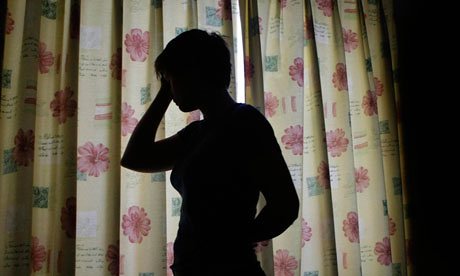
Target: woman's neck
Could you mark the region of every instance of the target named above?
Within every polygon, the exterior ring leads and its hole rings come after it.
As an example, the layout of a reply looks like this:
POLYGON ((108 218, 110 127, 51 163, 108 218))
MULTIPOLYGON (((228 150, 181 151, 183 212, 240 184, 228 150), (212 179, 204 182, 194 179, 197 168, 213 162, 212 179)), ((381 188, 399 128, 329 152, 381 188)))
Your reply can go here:
POLYGON ((215 94, 215 97, 209 98, 204 102, 200 108, 201 112, 203 113, 204 119, 211 119, 220 117, 224 114, 236 103, 227 91, 220 91, 215 94))

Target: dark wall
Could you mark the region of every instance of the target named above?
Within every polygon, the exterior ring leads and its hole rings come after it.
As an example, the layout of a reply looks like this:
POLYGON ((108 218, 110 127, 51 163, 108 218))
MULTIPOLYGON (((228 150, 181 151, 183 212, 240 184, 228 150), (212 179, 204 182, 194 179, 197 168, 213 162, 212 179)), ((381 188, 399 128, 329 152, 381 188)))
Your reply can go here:
MULTIPOLYGON (((443 8, 438 5, 406 0, 395 0, 395 11, 400 57, 401 117, 404 128, 404 141, 407 169, 407 180, 410 199, 410 213, 413 220, 413 233, 414 237, 412 254, 415 262, 416 275, 458 275, 460 258, 454 259, 453 256, 458 256, 457 237, 458 228, 454 226, 460 217, 458 213, 459 208, 454 206, 460 204, 460 197, 457 192, 460 182, 457 175, 460 169, 452 165, 459 162, 451 159, 460 157, 460 152, 455 145, 457 139, 453 132, 458 127, 454 117, 449 116, 452 111, 460 112, 460 106, 456 107, 455 91, 460 89, 450 89, 450 84, 460 81, 460 75, 450 54, 454 51, 450 45, 457 31, 444 35, 441 30, 450 23, 446 22, 448 7, 443 8), (457 76, 449 77, 448 70, 456 71, 457 76), (445 126, 449 121, 453 125, 445 126)), ((459 18, 459 13, 451 18, 459 18)))

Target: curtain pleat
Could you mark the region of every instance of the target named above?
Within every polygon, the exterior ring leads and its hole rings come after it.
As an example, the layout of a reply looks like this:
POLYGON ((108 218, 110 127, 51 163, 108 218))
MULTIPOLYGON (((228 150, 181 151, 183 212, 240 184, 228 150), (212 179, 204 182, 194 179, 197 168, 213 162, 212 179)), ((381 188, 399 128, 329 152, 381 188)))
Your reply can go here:
MULTIPOLYGON (((40 7, 22 0, 23 1, 9 1, 6 18, 5 37, 2 71, 2 87, 0 111, 0 142, 2 158, 0 173, 0 228, 2 232, 0 239, 0 248, 2 248, 0 260, 0 274, 27 274, 29 270, 29 261, 31 242, 32 204, 33 179, 34 167, 33 159, 35 159, 33 148, 35 136, 35 104, 25 102, 27 91, 32 99, 36 98, 38 42, 40 23, 40 7), (29 41, 29 47, 22 47, 24 40, 29 41), (29 10, 34 7, 34 12, 29 10), (26 20, 28 18, 35 20, 26 20)), ((46 254, 44 245, 42 253, 46 254)))
POLYGON ((337 275, 336 251, 334 233, 332 202, 329 176, 326 138, 324 128, 324 117, 322 105, 321 90, 317 52, 314 38, 313 21, 311 7, 307 1, 304 7, 304 85, 304 95, 303 100, 304 112, 303 123, 304 131, 303 174, 302 235, 302 251, 301 274, 316 272, 320 275, 337 275))
MULTIPOLYGON (((165 172, 151 174, 139 173, 123 168, 121 168, 121 195, 120 218, 120 275, 139 275, 152 273, 161 275, 165 270, 166 251, 165 186, 165 172), (150 256, 147 262, 144 256, 150 256), (136 229, 136 224, 143 226, 136 229)), ((160 83, 155 76, 153 64, 156 57, 163 48, 162 12, 161 5, 147 1, 123 1, 123 24, 121 38, 122 40, 117 50, 122 60, 122 67, 119 77, 121 81, 121 134, 122 148, 122 153, 134 128, 155 97, 160 87, 160 83)), ((164 139, 164 122, 158 131, 156 139, 164 139)))
POLYGON ((355 183, 354 162, 350 116, 349 95, 349 85, 347 81, 347 70, 343 45, 342 29, 336 3, 325 1, 310 1, 312 13, 314 36, 317 49, 323 111, 328 158, 327 162, 323 165, 329 173, 333 213, 334 235, 336 246, 336 262, 339 275, 360 275, 360 255, 358 221, 358 212, 355 183))
POLYGON ((121 1, 98 1, 82 0, 81 5, 81 16, 79 36, 79 46, 78 108, 77 145, 76 149, 77 159, 77 193, 75 275, 89 275, 108 274, 114 261, 113 252, 118 252, 119 234, 113 229, 119 229, 120 197, 120 168, 119 164, 120 148, 120 82, 117 78, 120 60, 117 56, 117 50, 120 46, 121 20, 121 1))
POLYGON ((391 57, 389 40, 384 32, 384 18, 383 10, 380 2, 372 1, 362 1, 363 14, 367 15, 365 18, 365 25, 369 50, 366 54, 366 61, 370 60, 372 67, 367 69, 368 71, 369 82, 376 94, 382 157, 383 163, 385 186, 388 209, 388 221, 391 246, 392 268, 394 274, 406 274, 405 245, 403 207, 402 193, 403 193, 399 160, 399 144, 396 106, 391 61, 391 57))
POLYGON ((384 11, 379 13, 382 19, 383 37, 388 39, 387 42, 391 56, 391 68, 389 73, 392 78, 395 104, 396 120, 399 145, 400 171, 402 190, 403 213, 404 225, 405 251, 407 271, 407 275, 414 275, 414 266, 410 254, 412 250, 412 231, 410 211, 411 206, 407 181, 406 176, 405 161, 405 155, 403 131, 403 126, 400 119, 401 118, 400 101, 399 76, 398 47, 396 36, 397 36, 397 31, 395 23, 393 2, 392 0, 380 1, 380 4, 379 8, 384 11))

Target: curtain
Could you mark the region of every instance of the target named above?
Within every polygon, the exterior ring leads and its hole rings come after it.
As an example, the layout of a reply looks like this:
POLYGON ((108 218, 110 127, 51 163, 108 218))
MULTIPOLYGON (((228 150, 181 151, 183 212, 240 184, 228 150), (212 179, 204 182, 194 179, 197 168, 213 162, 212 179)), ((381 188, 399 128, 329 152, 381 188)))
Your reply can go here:
MULTIPOLYGON (((218 32, 225 38, 232 54, 232 76, 229 92, 233 98, 254 105, 272 124, 292 176, 301 204, 298 220, 278 238, 258 243, 255 251, 267 275, 413 275, 413 266, 409 254, 411 246, 411 221, 406 207, 411 198, 407 193, 399 116, 398 57, 392 0, 313 0, 309 1, 291 0, 197 0, 172 1, 150 0, 44 0, 40 1, 10 0, 6 2, 1 84, 0 137, 0 275, 172 275, 173 245, 179 219, 181 197, 169 184, 169 172, 149 174, 138 173, 119 167, 119 161, 130 135, 160 87, 153 68, 155 58, 173 37, 193 27, 218 32)), ((171 104, 157 134, 158 139, 172 135, 189 123, 202 117, 199 111, 184 114, 171 104)), ((225 249, 225 236, 221 246, 209 255, 225 249)), ((265 201, 261 195, 259 208, 265 201)))

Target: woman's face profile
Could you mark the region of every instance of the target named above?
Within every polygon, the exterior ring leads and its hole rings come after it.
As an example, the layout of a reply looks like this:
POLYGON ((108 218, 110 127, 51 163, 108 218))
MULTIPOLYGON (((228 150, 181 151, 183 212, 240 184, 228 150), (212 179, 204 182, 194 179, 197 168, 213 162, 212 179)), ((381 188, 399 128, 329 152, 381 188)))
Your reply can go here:
POLYGON ((167 78, 170 84, 172 96, 174 103, 178 106, 181 111, 186 112, 190 112, 199 109, 200 87, 198 84, 199 77, 193 77, 194 73, 172 75, 167 78))

